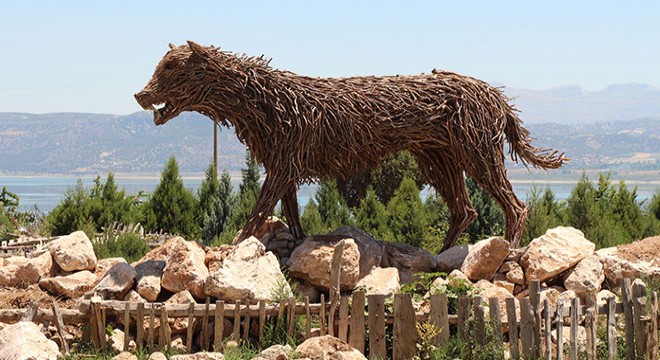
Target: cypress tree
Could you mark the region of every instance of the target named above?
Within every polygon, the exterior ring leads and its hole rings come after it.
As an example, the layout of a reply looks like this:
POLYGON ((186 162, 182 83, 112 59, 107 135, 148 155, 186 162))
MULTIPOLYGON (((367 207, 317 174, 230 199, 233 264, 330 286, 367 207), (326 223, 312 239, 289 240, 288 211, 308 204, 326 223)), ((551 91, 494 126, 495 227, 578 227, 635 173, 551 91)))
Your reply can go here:
POLYGON ((388 221, 389 215, 385 207, 377 197, 373 189, 369 188, 364 199, 362 199, 356 214, 356 225, 361 229, 372 235, 374 238, 381 239, 391 239, 393 237, 388 225, 388 221))
POLYGON ((415 246, 421 247, 427 236, 427 229, 428 223, 426 215, 419 193, 419 189, 413 179, 408 178, 404 178, 387 207, 388 212, 390 216, 389 223, 389 227, 392 231, 394 240, 415 246))
POLYGON ((327 228, 324 224, 320 214, 318 210, 318 207, 313 199, 311 199, 306 205, 301 216, 301 225, 305 233, 311 235, 315 235, 327 233, 327 228))
POLYGON ((328 230, 332 231, 342 226, 352 224, 351 214, 350 209, 339 192, 335 180, 331 180, 321 184, 318 189, 315 197, 318 204, 318 209, 322 222, 328 230))

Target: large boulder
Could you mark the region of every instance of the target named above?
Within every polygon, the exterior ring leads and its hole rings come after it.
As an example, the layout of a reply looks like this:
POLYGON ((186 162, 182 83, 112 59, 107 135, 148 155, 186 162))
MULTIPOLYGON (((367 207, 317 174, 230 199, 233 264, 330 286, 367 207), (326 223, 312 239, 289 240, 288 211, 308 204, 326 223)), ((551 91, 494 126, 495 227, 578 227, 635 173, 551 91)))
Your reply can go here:
POLYGON ((0 286, 21 287, 38 283, 41 278, 50 277, 52 273, 52 267, 53 263, 50 253, 46 252, 38 256, 30 259, 20 256, 15 256, 5 259, 0 266, 0 286))
POLYGON ((54 341, 50 340, 43 334, 35 323, 29 322, 18 322, 18 323, 7 325, 0 331, 0 359, 15 360, 23 359, 34 360, 56 360, 59 355, 59 350, 57 345, 54 341))
POLYGON ((174 237, 166 243, 168 258, 166 262, 161 280, 161 286, 171 292, 179 292, 183 290, 189 290, 193 296, 199 299, 205 299, 204 285, 208 272, 205 262, 205 251, 197 242, 187 241, 180 237, 174 237))
POLYGON ((307 358, 313 360, 366 360, 366 357, 356 349, 337 338, 327 335, 325 336, 313 337, 308 339, 299 345, 296 349, 301 358, 307 358))
POLYGON ((384 255, 384 245, 362 230, 358 228, 350 226, 343 226, 331 233, 330 235, 334 235, 353 239, 357 245, 360 254, 359 263, 359 278, 363 277, 370 272, 373 267, 380 266, 384 255))
POLYGON ((600 249, 596 253, 600 258, 607 281, 612 286, 618 286, 621 278, 652 278, 660 281, 660 256, 657 255, 660 250, 660 236, 655 236, 627 244, 614 247, 600 249))
POLYGON ((382 295, 389 296, 399 292, 401 287, 400 284, 399 272, 397 268, 386 268, 374 267, 367 275, 358 281, 356 288, 364 288, 367 295, 382 295))
POLYGON ((473 245, 461 266, 461 270, 470 280, 474 281, 482 279, 489 280, 491 279, 509 253, 509 242, 499 237, 493 237, 480 241, 473 245))
POLYGON ((205 294, 211 296, 219 298, 231 303, 240 300, 244 303, 255 303, 259 301, 272 299, 274 294, 279 292, 288 297, 292 296, 291 289, 285 277, 281 271, 279 262, 273 253, 265 251, 265 247, 256 237, 251 237, 238 244, 224 260, 219 268, 207 276, 205 287, 205 294))
POLYGON ((533 280, 538 280, 541 282, 551 279, 574 266, 584 258, 594 253, 595 248, 595 244, 586 239, 581 231, 571 227, 558 227, 556 228, 547 230, 545 234, 533 240, 529 245, 527 250, 521 257, 520 264, 525 271, 526 282, 529 283, 533 280))
POLYGON ((336 246, 341 240, 345 240, 345 243, 341 259, 341 265, 340 284, 341 290, 352 290, 355 286, 359 278, 360 268, 360 253, 357 245, 353 239, 344 239, 340 236, 315 236, 308 239, 294 250, 289 260, 289 271, 291 276, 305 280, 316 286, 329 290, 330 288, 330 274, 332 259, 336 246))
POLYGON ((514 297, 508 290, 503 287, 498 286, 486 280, 480 280, 473 285, 479 289, 479 295, 486 301, 491 298, 497 298, 499 301, 499 306, 502 323, 507 321, 507 316, 506 299, 511 298, 515 299, 516 311, 519 314, 519 300, 514 297))
POLYGON ((210 273, 211 273, 219 269, 227 256, 233 251, 236 246, 234 245, 225 245, 227 244, 216 247, 206 248, 205 263, 210 273))
POLYGON ((94 287, 97 281, 97 276, 93 273, 87 270, 85 270, 62 276, 58 276, 50 278, 44 278, 39 281, 39 286, 56 295, 62 295, 71 299, 74 299, 79 297, 94 287))
POLYGON ((411 283, 416 280, 415 274, 419 273, 434 272, 436 265, 435 256, 425 250, 407 244, 384 242, 385 251, 380 266, 381 268, 394 267, 399 268, 400 279, 402 283, 411 283))
POLYGON ((469 252, 470 252, 470 245, 461 245, 459 246, 454 246, 443 252, 439 254, 435 257, 436 265, 435 271, 449 273, 454 270, 460 269, 469 252))
POLYGON ((598 255, 594 254, 587 257, 582 260, 568 273, 564 279, 564 287, 569 290, 573 290, 576 294, 580 295, 584 293, 595 293, 599 291, 604 280, 605 276, 603 270, 603 266, 598 255))
POLYGON ((134 268, 130 264, 123 262, 119 262, 113 266, 108 270, 103 278, 92 290, 93 293, 98 295, 105 299, 123 299, 126 295, 133 287, 137 274, 134 268))
POLYGON ((92 270, 96 267, 97 259, 91 242, 87 236, 83 231, 77 231, 66 236, 63 236, 49 243, 48 248, 54 260, 62 270, 68 272, 84 270, 92 270))
POLYGON ((254 231, 253 236, 258 239, 261 239, 264 235, 268 233, 275 234, 280 232, 289 231, 287 224, 275 216, 269 216, 259 228, 254 231))
POLYGON ((120 257, 114 257, 112 258, 98 259, 94 273, 99 281, 104 277, 108 270, 118 263, 127 263, 125 259, 120 257))
POLYGON ((138 262, 134 266, 136 273, 136 290, 138 294, 147 300, 152 302, 156 301, 161 291, 161 279, 166 262, 160 259, 146 259, 138 262))

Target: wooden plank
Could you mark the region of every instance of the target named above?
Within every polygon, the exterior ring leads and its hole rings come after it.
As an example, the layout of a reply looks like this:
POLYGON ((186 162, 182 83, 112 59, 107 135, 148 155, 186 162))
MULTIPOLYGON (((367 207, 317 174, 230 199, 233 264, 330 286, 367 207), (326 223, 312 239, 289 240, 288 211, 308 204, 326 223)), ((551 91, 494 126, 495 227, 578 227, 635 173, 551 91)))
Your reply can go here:
POLYGON ((538 359, 541 355, 541 338, 540 333, 541 325, 540 302, 540 280, 532 280, 529 285, 529 297, 532 314, 533 348, 533 354, 532 359, 538 359))
POLYGON ((167 308, 163 307, 160 310, 160 321, 159 342, 159 346, 161 350, 165 350, 170 348, 171 342, 171 329, 169 325, 169 319, 168 312, 167 308))
POLYGON ((202 318, 201 339, 201 347, 203 351, 209 350, 209 315, 210 301, 210 297, 207 297, 205 301, 205 309, 204 314, 202 318))
POLYGON ((284 320, 284 317, 287 305, 285 301, 281 301, 279 304, 277 316, 276 327, 279 328, 280 326, 284 326, 282 324, 284 320))
POLYGON ((607 337, 608 359, 613 360, 617 358, 617 345, 616 322, 616 311, 615 307, 616 299, 613 295, 612 297, 607 298, 608 313, 607 314, 607 328, 606 333, 607 337))
POLYGON ((124 320, 123 318, 124 326, 124 336, 123 349, 124 351, 128 351, 129 342, 130 338, 129 333, 130 335, 130 303, 127 303, 127 305, 124 310, 124 320))
POLYGON ((363 354, 365 350, 365 321, 365 305, 366 299, 364 291, 355 291, 352 296, 352 301, 350 319, 350 333, 349 344, 363 354))
POLYGON ((586 350, 587 360, 596 360, 596 353, 597 349, 596 346, 597 338, 596 329, 597 325, 596 323, 597 319, 596 310, 595 306, 596 302, 595 294, 585 294, 585 303, 586 307, 584 324, 586 333, 586 350))
MULTIPOLYGON (((305 322, 305 339, 307 339, 311 337, 311 313, 309 303, 309 296, 305 296, 304 298, 305 306, 305 317, 306 315, 305 322)), ((260 338, 261 340, 261 335, 260 338)))
POLYGON ((549 299, 544 299, 543 308, 544 309, 543 314, 544 326, 545 330, 544 334, 545 350, 545 360, 552 360, 552 352, 551 329, 551 311, 550 306, 549 299))
POLYGON ((631 289, 631 280, 627 278, 622 279, 622 284, 621 288, 625 328, 626 346, 626 359, 635 359, 635 335, 634 330, 633 309, 631 289))
POLYGON ((37 314, 39 305, 36 301, 32 301, 20 320, 26 322, 32 322, 37 314))
POLYGON ((289 337, 293 337, 294 336, 295 326, 295 310, 296 300, 294 297, 290 297, 292 298, 289 298, 288 311, 287 313, 288 317, 288 326, 287 333, 289 337))
POLYGON ((435 326, 439 330, 439 334, 435 338, 433 342, 435 346, 442 346, 449 338, 450 333, 448 318, 448 301, 446 293, 440 293, 438 294, 432 294, 430 300, 430 305, 429 322, 435 326))
POLYGON ((660 345, 659 338, 659 333, 658 316, 660 315, 659 310, 660 307, 658 299, 658 295, 655 290, 651 295, 650 321, 650 325, 649 323, 651 337, 650 337, 648 346, 649 348, 649 356, 650 360, 658 360, 660 354, 658 354, 660 345))
POLYGON ((520 299, 520 313, 521 317, 520 328, 520 336, 522 344, 522 357, 525 359, 534 359, 534 335, 533 331, 534 323, 534 315, 533 315, 529 297, 524 298, 520 299))
POLYGON ((415 309, 413 308, 411 295, 407 293, 400 293, 394 295, 394 316, 395 318, 393 330, 393 360, 401 360, 412 359, 416 352, 417 335, 415 309))
POLYGON ((571 318, 570 331, 570 343, 569 356, 570 360, 577 360, 578 351, 577 338, 579 322, 579 317, 580 301, 577 297, 572 299, 571 308, 571 318))
POLYGON ((325 323, 326 325, 325 311, 326 307, 324 294, 321 294, 320 299, 321 306, 319 314, 320 320, 320 336, 325 336, 326 332, 325 323))
POLYGON ((341 262, 344 249, 345 245, 345 240, 340 240, 334 247, 333 257, 332 258, 330 272, 330 287, 329 292, 331 307, 339 302, 340 291, 341 269, 341 262))
POLYGON ((520 359, 519 343, 518 338, 518 325, 516 317, 516 299, 512 297, 510 298, 506 298, 507 319, 509 331, 510 351, 510 358, 516 360, 520 359))
POLYGON ((142 302, 138 302, 136 309, 136 344, 138 349, 144 348, 144 307, 146 305, 142 302))
POLYGON ((501 346, 503 343, 503 337, 501 317, 500 306, 498 298, 492 297, 494 298, 489 298, 489 310, 490 320, 491 326, 496 340, 501 346))
POLYGON ((194 313, 194 309, 195 303, 193 302, 189 304, 189 310, 188 321, 186 341, 186 353, 190 354, 192 353, 193 335, 194 324, 195 320, 194 313))
POLYGON ((557 360, 563 360, 563 329, 564 325, 563 306, 563 302, 560 301, 557 305, 556 314, 556 318, 557 328, 556 332, 557 340, 557 350, 556 354, 557 356, 557 360))
POLYGON ((214 316, 214 351, 218 352, 222 351, 224 328, 225 304, 223 300, 217 300, 215 305, 214 316))
POLYGON ((148 342, 147 344, 150 351, 153 349, 154 345, 154 338, 156 311, 154 303, 150 303, 150 314, 149 325, 148 338, 148 342))
POLYGON ((484 309, 483 300, 480 296, 476 296, 473 300, 474 315, 475 327, 475 331, 476 343, 480 345, 484 345, 486 336, 485 330, 484 309))
POLYGON ((348 342, 348 315, 349 311, 348 298, 349 297, 343 296, 340 301, 339 309, 338 330, 338 338, 344 342, 348 342))
POLYGON ((260 300, 259 303, 259 341, 262 342, 264 338, 264 331, 266 323, 266 311, 265 313, 266 304, 264 300, 260 300))
POLYGON ((367 297, 368 307, 368 319, 369 341, 369 355, 370 359, 383 359, 387 358, 386 349, 385 332, 384 295, 371 295, 367 297))
POLYGON ((458 323, 457 325, 459 338, 464 341, 468 341, 468 323, 470 312, 470 298, 464 294, 459 297, 458 316, 458 323))
POLYGON ((234 318, 232 337, 231 335, 232 340, 237 341, 240 339, 240 319, 241 319, 240 315, 241 301, 236 299, 235 303, 234 318))
POLYGON ((70 352, 66 336, 67 334, 64 327, 64 324, 61 313, 60 308, 56 301, 52 301, 52 309, 56 320, 55 325, 58 333, 61 340, 62 347, 66 356, 70 356, 70 352))
POLYGON ((647 312, 646 303, 646 287, 644 283, 640 281, 635 281, 632 285, 632 299, 634 312, 633 317, 635 337, 636 352, 637 358, 645 358, 647 353, 647 342, 648 340, 647 327, 643 320, 646 316, 647 312))
MULTIPOLYGON (((249 302, 241 312, 242 317, 243 316, 244 320, 241 322, 243 326, 243 330, 242 339, 247 340, 249 336, 250 332, 251 317, 250 314, 250 307, 249 302)), ((294 299, 294 304, 295 304, 295 300, 294 299)), ((295 305, 294 306, 294 311, 295 309, 295 305)))

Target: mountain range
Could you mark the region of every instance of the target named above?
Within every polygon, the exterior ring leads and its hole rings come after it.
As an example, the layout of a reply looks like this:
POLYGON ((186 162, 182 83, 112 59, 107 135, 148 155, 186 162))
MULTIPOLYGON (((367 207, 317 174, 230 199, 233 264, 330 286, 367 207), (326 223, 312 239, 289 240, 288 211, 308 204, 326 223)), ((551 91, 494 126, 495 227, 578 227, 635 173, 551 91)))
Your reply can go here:
MULTIPOLYGON (((125 174, 156 174, 160 172, 168 157, 175 154, 183 173, 202 173, 212 159, 213 125, 210 120, 196 113, 185 113, 163 126, 154 126, 150 112, 139 112, 123 116, 106 114, 69 113, 36 114, 0 112, 0 174, 11 175, 24 174, 104 174, 110 171, 125 174)), ((521 112, 525 125, 536 139, 534 145, 554 148, 565 152, 572 159, 567 168, 593 168, 660 169, 660 89, 649 85, 628 84, 612 86, 597 92, 589 92, 578 86, 568 86, 547 90, 503 89, 521 112)), ((232 129, 223 128, 219 133, 219 165, 231 171, 238 171, 244 164, 245 147, 237 139, 232 129)))

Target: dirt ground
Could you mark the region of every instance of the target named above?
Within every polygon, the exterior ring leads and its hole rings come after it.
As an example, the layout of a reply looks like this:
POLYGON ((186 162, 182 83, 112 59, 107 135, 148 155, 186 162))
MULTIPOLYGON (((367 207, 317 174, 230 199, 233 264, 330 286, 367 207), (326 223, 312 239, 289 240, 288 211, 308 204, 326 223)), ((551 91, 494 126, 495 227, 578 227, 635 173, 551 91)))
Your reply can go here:
POLYGON ((650 262, 660 266, 660 236, 654 236, 656 237, 651 237, 628 244, 617 246, 617 252, 618 256, 630 261, 641 261, 650 262))
POLYGON ((76 303, 72 300, 57 298, 50 295, 45 291, 40 289, 38 285, 35 284, 23 289, 0 287, 0 309, 14 309, 27 308, 34 300, 38 303, 40 308, 50 308, 53 300, 56 300, 61 308, 70 308, 76 303))

